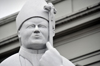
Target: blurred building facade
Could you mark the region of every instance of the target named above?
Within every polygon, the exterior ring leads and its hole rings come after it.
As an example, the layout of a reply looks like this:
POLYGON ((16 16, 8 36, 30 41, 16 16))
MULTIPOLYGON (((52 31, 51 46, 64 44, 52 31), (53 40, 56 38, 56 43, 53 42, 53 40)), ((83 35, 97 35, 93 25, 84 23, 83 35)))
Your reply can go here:
MULTIPOLYGON (((54 46, 61 54, 62 55, 70 60, 77 66, 81 65, 84 66, 100 66, 100 0, 52 0, 57 10, 57 14, 55 20, 56 18, 56 34, 54 38, 54 46)), ((19 12, 12 14, 0 19, 0 62, 4 60, 6 58, 18 52, 20 46, 17 34, 16 25, 15 20, 18 13, 19 12)))

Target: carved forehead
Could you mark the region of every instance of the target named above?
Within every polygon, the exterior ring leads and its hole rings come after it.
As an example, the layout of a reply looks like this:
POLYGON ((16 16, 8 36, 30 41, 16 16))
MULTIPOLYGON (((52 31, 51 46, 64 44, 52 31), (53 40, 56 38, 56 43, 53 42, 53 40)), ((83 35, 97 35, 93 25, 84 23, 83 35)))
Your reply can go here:
MULTIPOLYGON (((48 22, 49 24, 49 22, 46 18, 38 16, 33 16, 35 17, 31 17, 27 19, 23 22, 22 23, 19 28, 18 31, 20 30, 23 24, 30 20, 37 18, 38 19, 42 19, 48 22)), ((38 21, 38 20, 37 19, 37 21, 38 21)))

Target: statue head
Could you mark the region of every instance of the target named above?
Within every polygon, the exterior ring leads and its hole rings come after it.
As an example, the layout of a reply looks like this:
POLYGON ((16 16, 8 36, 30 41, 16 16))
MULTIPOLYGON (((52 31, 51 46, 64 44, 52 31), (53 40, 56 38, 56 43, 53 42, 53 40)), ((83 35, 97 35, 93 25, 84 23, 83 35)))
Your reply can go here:
POLYGON ((53 18, 54 13, 52 13, 54 9, 54 6, 52 9, 52 6, 47 4, 45 0, 29 0, 23 7, 19 13, 16 19, 17 28, 18 32, 18 36, 21 42, 22 46, 26 47, 24 48, 33 49, 44 49, 46 45, 45 45, 49 40, 50 42, 50 36, 53 41, 53 37, 55 33, 54 30, 55 23, 53 23, 54 21, 53 22, 54 16, 53 18), (50 24, 51 23, 53 24, 50 24))

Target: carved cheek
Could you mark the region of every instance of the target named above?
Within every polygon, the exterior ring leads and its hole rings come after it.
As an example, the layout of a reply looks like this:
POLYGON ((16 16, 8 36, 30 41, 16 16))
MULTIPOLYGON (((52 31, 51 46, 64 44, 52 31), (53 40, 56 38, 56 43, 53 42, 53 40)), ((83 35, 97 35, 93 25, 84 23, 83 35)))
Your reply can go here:
POLYGON ((48 34, 49 36, 48 31, 48 29, 45 29, 43 32, 44 37, 47 39, 48 39, 48 34))

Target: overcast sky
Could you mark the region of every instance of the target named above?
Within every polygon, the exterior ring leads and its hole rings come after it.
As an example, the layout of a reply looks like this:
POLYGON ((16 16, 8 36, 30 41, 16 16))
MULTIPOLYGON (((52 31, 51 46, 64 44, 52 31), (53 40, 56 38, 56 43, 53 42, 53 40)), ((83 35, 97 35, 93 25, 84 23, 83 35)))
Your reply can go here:
POLYGON ((23 5, 27 0, 0 0, 0 18, 2 18, 6 16, 14 13, 19 11, 22 7, 23 5))

